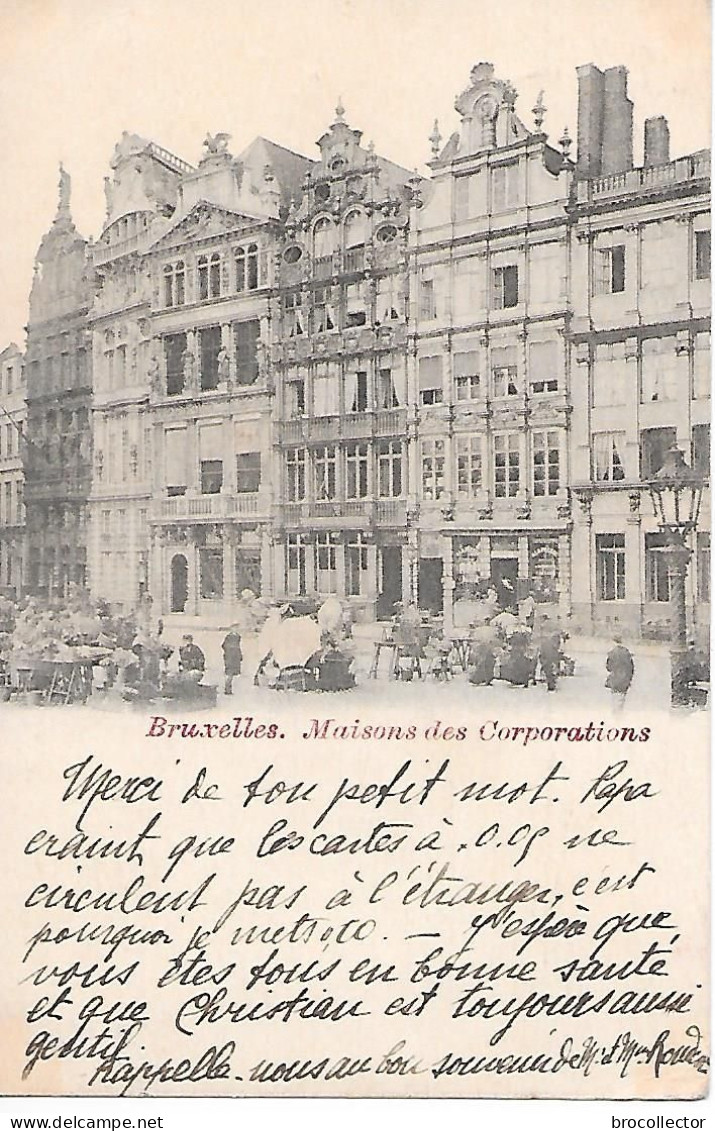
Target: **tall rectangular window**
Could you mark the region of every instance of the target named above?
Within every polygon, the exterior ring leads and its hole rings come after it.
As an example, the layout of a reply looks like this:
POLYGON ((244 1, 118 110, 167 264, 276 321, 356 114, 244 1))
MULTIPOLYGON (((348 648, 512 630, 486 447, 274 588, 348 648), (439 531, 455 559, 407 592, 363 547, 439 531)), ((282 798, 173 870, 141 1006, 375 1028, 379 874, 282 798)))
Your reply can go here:
POLYGON ((213 390, 217 388, 219 383, 219 367, 218 356, 221 349, 221 329, 218 325, 199 330, 200 359, 200 385, 202 390, 213 390))
POLYGON ((494 347, 491 352, 491 361, 493 392, 494 398, 500 398, 520 395, 520 385, 518 377, 517 356, 517 351, 515 347, 494 347))
POLYGON ((445 442, 441 439, 422 439, 421 451, 422 495, 425 500, 436 501, 443 497, 445 486, 445 442))
POLYGON ((347 285, 345 289, 345 324, 349 327, 358 327, 366 324, 367 314, 364 283, 360 282, 347 285))
POLYGON ((365 412, 368 408, 368 375, 366 371, 355 371, 346 373, 345 384, 345 408, 348 413, 365 412))
POLYGON ((418 364, 420 395, 420 403, 425 406, 441 404, 443 400, 443 389, 442 360, 441 356, 420 357, 418 364))
POLYGON ((454 179, 454 202, 455 220, 458 222, 468 218, 470 209, 470 182, 471 178, 468 176, 461 176, 454 179))
POLYGON ((693 381, 693 397, 700 399, 710 398, 711 392, 710 332, 700 332, 695 335, 694 339, 693 364, 694 368, 693 381))
POLYGON ((596 534, 596 554, 597 586, 598 598, 603 601, 625 600, 625 534, 596 534))
POLYGON ((478 398, 480 394, 479 355, 475 349, 470 351, 458 352, 454 353, 453 365, 456 401, 470 401, 478 398))
MULTIPOLYGON (((327 362, 318 362, 314 368, 312 386, 313 416, 318 417, 324 417, 337 415, 339 411, 339 380, 337 370, 327 362)), ((354 374, 347 377, 348 389, 346 393, 346 411, 354 411, 352 405, 357 395, 357 381, 354 374)))
POLYGON ((695 471, 704 478, 710 478, 710 440, 711 436, 710 423, 693 425, 692 434, 692 466, 695 471))
POLYGON ((640 435, 640 470, 642 479, 650 479, 654 477, 664 464, 669 449, 676 445, 676 429, 672 427, 643 429, 640 435))
POLYGON ((235 359, 236 365, 236 380, 239 385, 248 385, 255 382, 259 374, 258 355, 258 345, 260 338, 260 322, 258 318, 234 324, 235 359))
POLYGON ((286 581, 288 594, 305 595, 306 591, 306 536, 299 534, 288 534, 286 544, 286 581))
POLYGON ((301 336, 305 333, 305 327, 302 302, 302 295, 298 292, 293 292, 285 295, 283 300, 284 320, 286 335, 290 338, 301 336))
POLYGON ((532 342, 529 347, 529 387, 531 394, 555 393, 558 389, 558 347, 556 342, 532 342))
POLYGON ((168 396, 180 394, 184 389, 184 379, 185 357, 187 342, 185 333, 168 334, 163 338, 166 371, 167 391, 168 396))
POLYGON ((334 445, 328 445, 314 449, 313 455, 314 483, 314 496, 317 501, 326 501, 335 499, 337 492, 337 479, 336 475, 337 461, 336 449, 334 445))
POLYGON ((711 277, 711 230, 695 231, 695 278, 698 280, 709 280, 711 277))
POLYGON ((378 407, 381 409, 390 409, 399 407, 400 401, 391 368, 384 367, 379 369, 378 374, 378 407))
POLYGON ((593 477, 596 482, 617 482, 625 479, 624 459, 625 433, 621 432, 601 432, 593 434, 593 477))
POLYGON ((368 551, 367 544, 363 535, 359 533, 351 536, 345 547, 346 591, 347 596, 359 596, 363 594, 366 588, 368 569, 368 551))
POLYGON ((517 206, 519 198, 519 167, 517 163, 498 166, 492 169, 492 211, 501 211, 517 206))
POLYGON ((476 497, 482 486, 482 452, 480 436, 457 436, 455 440, 456 456, 456 472, 457 494, 464 499, 472 499, 476 497))
POLYGON ((337 592, 337 548, 339 537, 336 533, 328 532, 321 532, 316 535, 315 551, 316 555, 316 586, 318 594, 333 594, 337 592))
POLYGON ((216 600, 223 597, 223 552, 221 548, 199 547, 199 558, 200 594, 203 599, 216 600))
POLYGON ((499 498, 515 497, 519 491, 520 479, 520 461, 519 436, 515 433, 502 433, 494 436, 494 486, 495 496, 499 498))
POLYGON ((305 477, 306 457, 305 449, 289 449, 286 455, 287 489, 287 497, 289 502, 296 502, 303 501, 306 496, 306 481, 305 477))
POLYGON ((212 459, 210 460, 201 460, 200 467, 201 494, 215 494, 221 492, 223 484, 223 464, 221 460, 212 459))
POLYGON ((253 493, 259 491, 261 479, 261 451, 256 451, 236 453, 236 489, 238 493, 253 493))
POLYGON ((669 336, 645 339, 642 344, 641 393, 641 403, 676 400, 681 392, 686 391, 678 388, 678 359, 676 353, 676 342, 673 334, 669 336))
POLYGON ((419 315, 422 320, 431 320, 436 318, 436 300, 434 284, 434 280, 430 278, 422 278, 420 282, 419 303, 419 315))
POLYGON ((645 565, 646 601, 666 603, 670 600, 670 588, 666 555, 663 551, 667 545, 667 537, 661 533, 645 533, 645 565))
POLYGON ((170 497, 182 495, 186 493, 188 483, 187 438, 187 431, 185 427, 176 429, 167 429, 164 434, 165 476, 167 492, 170 497))
POLYGON ((368 494, 368 444, 349 444, 346 449, 346 498, 351 499, 365 498, 368 494))
POLYGON ((518 270, 517 265, 507 265, 494 268, 492 272, 492 296, 494 309, 504 309, 516 307, 519 301, 518 270))
POLYGON ((303 416, 306 410, 305 393, 305 381, 302 376, 295 374, 287 378, 285 386, 286 410, 286 415, 288 419, 294 419, 303 416))
POLYGON ((599 343, 595 348, 593 372, 593 407, 607 407, 626 404, 628 373, 624 340, 611 343, 599 343))
POLYGON ((552 496, 557 494, 560 486, 560 460, 559 433, 555 431, 540 431, 532 433, 532 460, 533 490, 534 496, 552 496))
POLYGON ((313 298, 313 318, 314 332, 319 333, 327 332, 336 328, 336 316, 331 297, 331 287, 324 286, 316 288, 313 298))
POLYGON ((383 498, 398 497, 402 495, 403 461, 402 440, 381 441, 378 448, 378 495, 383 498))
POLYGON ((594 294, 610 294, 621 293, 625 291, 626 266, 625 255, 625 245, 615 245, 608 248, 600 248, 595 250, 594 271, 594 294))

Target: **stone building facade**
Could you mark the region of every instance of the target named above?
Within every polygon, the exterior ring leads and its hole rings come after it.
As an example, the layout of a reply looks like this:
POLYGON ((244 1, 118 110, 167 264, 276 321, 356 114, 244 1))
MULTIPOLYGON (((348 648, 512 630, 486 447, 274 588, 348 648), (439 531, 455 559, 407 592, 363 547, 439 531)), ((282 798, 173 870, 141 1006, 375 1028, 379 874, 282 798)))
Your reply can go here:
MULTIPOLYGON (((576 624, 600 632, 618 629, 667 638, 669 630, 669 583, 662 539, 644 483, 658 472, 669 449, 677 444, 693 467, 710 480, 710 153, 703 151, 670 161, 668 124, 662 116, 645 121, 643 167, 632 167, 632 113, 620 68, 620 97, 608 96, 608 86, 596 68, 585 67, 579 73, 581 110, 590 128, 580 136, 577 174, 569 210, 572 265, 572 316, 567 334, 572 358, 572 491, 574 498, 572 553, 575 564, 571 600, 576 624), (620 139, 624 157, 618 166, 609 161, 608 130, 620 139)), ((691 621, 707 635, 710 607, 710 492, 703 500, 700 528, 692 540, 693 559, 687 579, 691 621)))
POLYGON ((25 535, 23 449, 25 442, 26 416, 26 392, 23 354, 15 343, 10 343, 0 354, 0 593, 15 597, 22 593, 24 580, 25 535))
POLYGON ((422 608, 444 613, 448 623, 467 624, 474 614, 474 601, 492 583, 506 604, 534 588, 538 597, 567 611, 571 585, 569 475, 569 426, 572 401, 566 335, 570 315, 568 205, 573 172, 567 135, 558 149, 548 144, 543 128, 544 108, 540 100, 534 108, 535 128, 529 131, 515 112, 516 90, 496 76, 490 63, 474 67, 469 85, 455 102, 461 126, 442 149, 437 126, 433 138, 432 177, 412 215, 410 230, 410 317, 409 382, 417 420, 418 558, 414 597, 422 608))
POLYGON ((77 232, 70 213, 70 174, 60 168, 58 211, 38 250, 30 296, 25 359, 27 406, 27 442, 24 447, 26 541, 26 591, 39 596, 64 598, 87 586, 88 502, 91 485, 91 429, 92 359, 88 315, 92 294, 92 278, 87 256, 87 241, 77 232))
POLYGON ((415 437, 408 426, 406 233, 414 184, 410 173, 361 144, 361 132, 347 125, 340 105, 334 122, 318 142, 320 160, 311 168, 284 224, 272 304, 272 356, 276 385, 274 438, 281 458, 273 506, 273 572, 279 597, 336 595, 348 601, 359 615, 373 618, 402 599, 409 586, 409 527, 415 516, 409 512, 408 450, 415 437))
POLYGON ((124 133, 111 159, 112 176, 105 179, 106 217, 102 233, 90 250, 95 289, 88 319, 92 340, 94 386, 92 409, 92 428, 94 443, 89 546, 91 590, 127 611, 149 590, 150 517, 153 495, 153 434, 150 401, 151 372, 155 350, 151 326, 154 281, 147 260, 150 247, 170 226, 177 202, 177 187, 181 177, 192 170, 192 166, 140 136, 124 133))
MULTIPOLYGON (((128 610, 149 593, 158 614, 225 624, 244 588, 276 600, 337 594, 362 618, 388 617, 400 602, 411 601, 458 627, 472 620, 476 600, 492 585, 505 605, 528 593, 586 631, 662 634, 668 611, 668 581, 645 485, 674 441, 709 477, 710 365, 710 157, 706 150, 671 161, 667 120, 647 119, 643 167, 633 166, 633 116, 625 68, 580 67, 576 155, 566 129, 554 145, 545 131, 546 108, 539 94, 528 127, 516 111, 517 91, 487 63, 479 63, 455 103, 458 130, 444 142, 435 123, 429 177, 419 176, 376 154, 338 108, 313 161, 260 137, 234 158, 226 134, 208 135, 196 167, 138 136, 124 134, 113 155, 103 234, 89 249, 70 221, 68 175, 62 174, 58 216, 40 248, 31 298, 26 364, 28 416, 26 582, 32 592, 58 594, 87 581, 93 594, 128 610)), ((705 625, 709 608, 709 506, 706 498, 689 581, 692 617, 705 625)))
POLYGON ((238 594, 247 589, 270 598, 275 594, 272 553, 272 506, 278 472, 272 434, 273 376, 270 365, 270 299, 280 238, 280 215, 300 186, 308 161, 260 137, 235 159, 227 150, 227 134, 208 138, 198 168, 182 178, 172 227, 152 245, 147 260, 152 285, 151 318, 152 351, 149 403, 154 461, 153 494, 149 515, 151 542, 151 594, 165 613, 229 621, 238 594))

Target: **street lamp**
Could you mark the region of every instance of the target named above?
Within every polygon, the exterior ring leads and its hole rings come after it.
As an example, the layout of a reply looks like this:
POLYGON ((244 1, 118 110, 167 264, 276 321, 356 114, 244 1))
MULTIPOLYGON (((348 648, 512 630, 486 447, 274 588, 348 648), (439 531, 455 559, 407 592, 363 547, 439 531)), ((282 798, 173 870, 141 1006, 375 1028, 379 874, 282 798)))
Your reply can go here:
POLYGON ((686 462, 683 452, 676 446, 672 446, 668 451, 663 465, 648 485, 654 513, 665 543, 661 551, 665 556, 668 575, 672 625, 671 672, 671 703, 675 706, 689 701, 687 690, 687 634, 685 581, 692 552, 686 542, 686 537, 697 528, 704 484, 704 480, 686 462))

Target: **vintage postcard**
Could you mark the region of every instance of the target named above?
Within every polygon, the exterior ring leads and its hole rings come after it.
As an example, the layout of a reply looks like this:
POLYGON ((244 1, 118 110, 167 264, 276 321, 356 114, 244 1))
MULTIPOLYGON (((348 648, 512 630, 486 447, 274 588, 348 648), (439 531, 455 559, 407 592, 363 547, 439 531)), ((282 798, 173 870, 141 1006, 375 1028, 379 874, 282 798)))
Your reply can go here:
POLYGON ((4 234, 0 250, 0 746, 3 779, 0 1012, 0 1090, 5 1097, 373 1097, 700 1100, 709 1090, 710 1002, 710 10, 704 0, 561 0, 496 8, 485 0, 271 0, 200 6, 189 0, 33 0, 0 6, 4 234))

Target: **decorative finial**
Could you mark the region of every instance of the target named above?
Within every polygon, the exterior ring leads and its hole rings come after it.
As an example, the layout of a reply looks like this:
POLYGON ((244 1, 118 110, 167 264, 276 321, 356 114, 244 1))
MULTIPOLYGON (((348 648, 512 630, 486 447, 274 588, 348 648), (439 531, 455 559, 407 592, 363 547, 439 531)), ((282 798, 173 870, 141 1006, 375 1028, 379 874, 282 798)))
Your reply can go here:
POLYGON ((434 119, 434 123, 433 130, 429 138, 433 157, 437 158, 440 151, 442 136, 439 129, 438 119, 434 119))
POLYGON ((572 140, 569 133, 567 125, 565 127, 562 135, 559 140, 559 144, 563 152, 564 159, 568 159, 569 155, 569 151, 572 144, 572 140))
POLYGON ((536 132, 541 132, 546 112, 546 107, 544 103, 544 91, 540 90, 535 104, 532 109, 532 113, 534 117, 536 132))
POLYGON ((335 109, 336 117, 336 122, 341 123, 344 121, 345 109, 342 102, 342 98, 339 96, 338 102, 335 109))
POLYGON ((510 82, 506 82, 503 91, 503 102, 509 109, 513 110, 518 96, 518 93, 515 87, 510 82))
POLYGON ((370 156, 373 156, 375 152, 375 144, 373 139, 370 139, 368 144, 367 151, 370 156))
POLYGON ((71 177, 65 169, 61 160, 59 166, 58 199, 57 218, 70 218, 71 177))

